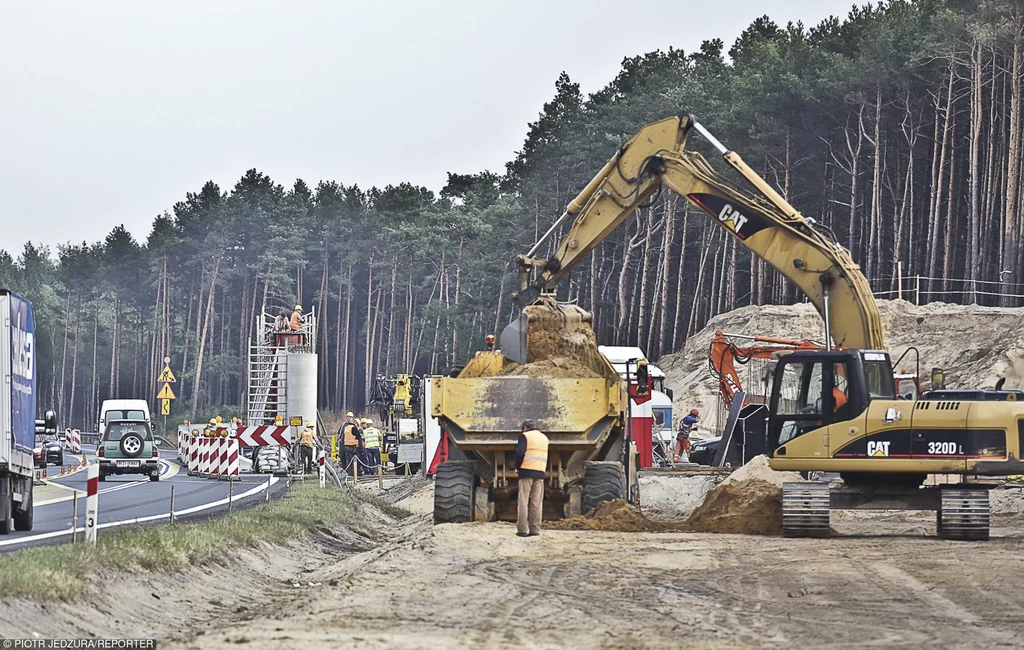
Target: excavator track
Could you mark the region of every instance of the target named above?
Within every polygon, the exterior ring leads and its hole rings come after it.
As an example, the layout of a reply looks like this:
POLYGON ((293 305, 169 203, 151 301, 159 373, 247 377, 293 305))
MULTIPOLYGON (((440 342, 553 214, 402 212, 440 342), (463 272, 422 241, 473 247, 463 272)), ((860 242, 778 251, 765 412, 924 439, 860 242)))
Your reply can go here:
POLYGON ((830 496, 828 483, 806 482, 788 482, 783 484, 782 525, 783 537, 828 537, 830 533, 830 496))
POLYGON ((970 488, 946 488, 941 491, 940 507, 937 513, 937 536, 943 539, 956 540, 989 540, 990 512, 989 493, 988 489, 970 488))

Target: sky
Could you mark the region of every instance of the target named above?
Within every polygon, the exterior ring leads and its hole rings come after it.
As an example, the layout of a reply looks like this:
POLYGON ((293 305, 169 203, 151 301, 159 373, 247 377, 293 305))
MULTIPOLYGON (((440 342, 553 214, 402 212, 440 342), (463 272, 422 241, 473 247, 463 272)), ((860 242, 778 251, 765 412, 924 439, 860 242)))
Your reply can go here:
POLYGON ((830 15, 846 16, 853 0, 722 0, 700 3, 683 0, 648 0, 642 3, 604 0, 375 0, 356 3, 338 0, 177 0, 173 2, 0 0, 0 247, 16 256, 27 240, 48 245, 99 240, 120 223, 144 242, 154 218, 211 179, 228 191, 245 171, 254 167, 288 188, 299 177, 312 186, 323 179, 366 188, 408 182, 439 191, 449 173, 501 172, 522 145, 529 125, 554 93, 554 81, 563 70, 589 94, 613 80, 623 58, 670 46, 690 52, 709 38, 722 38, 727 48, 753 19, 766 13, 779 24, 798 20, 811 27, 830 15))

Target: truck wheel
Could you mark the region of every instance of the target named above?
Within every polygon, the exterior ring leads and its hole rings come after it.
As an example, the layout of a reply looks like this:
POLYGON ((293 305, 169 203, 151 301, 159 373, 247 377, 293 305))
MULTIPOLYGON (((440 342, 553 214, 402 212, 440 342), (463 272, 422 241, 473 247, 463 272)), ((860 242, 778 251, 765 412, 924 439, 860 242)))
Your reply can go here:
POLYGON ((33 503, 33 484, 30 480, 28 490, 25 496, 26 502, 26 506, 22 512, 15 508, 13 514, 13 519, 14 529, 18 531, 31 531, 33 527, 34 504, 33 503))
POLYGON ((0 498, 3 500, 0 504, 0 534, 9 534, 14 531, 12 513, 14 508, 12 482, 10 475, 0 478, 1 483, 0 488, 0 498))
POLYGON ((449 523, 466 523, 472 521, 472 509, 475 481, 473 461, 449 461, 438 465, 435 481, 433 518, 434 524, 449 523))
POLYGON ((620 463, 611 461, 590 462, 585 469, 582 500, 582 510, 584 514, 595 508, 602 502, 625 498, 626 492, 626 479, 623 467, 620 463))

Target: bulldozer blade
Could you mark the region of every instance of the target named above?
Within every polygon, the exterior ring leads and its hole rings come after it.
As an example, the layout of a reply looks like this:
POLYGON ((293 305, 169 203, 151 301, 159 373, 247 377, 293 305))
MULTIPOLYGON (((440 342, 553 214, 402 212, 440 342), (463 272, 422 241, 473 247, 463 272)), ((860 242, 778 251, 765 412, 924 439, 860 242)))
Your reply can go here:
POLYGON ((515 320, 505 327, 500 336, 499 343, 502 356, 522 365, 527 363, 528 345, 529 316, 524 312, 515 320))

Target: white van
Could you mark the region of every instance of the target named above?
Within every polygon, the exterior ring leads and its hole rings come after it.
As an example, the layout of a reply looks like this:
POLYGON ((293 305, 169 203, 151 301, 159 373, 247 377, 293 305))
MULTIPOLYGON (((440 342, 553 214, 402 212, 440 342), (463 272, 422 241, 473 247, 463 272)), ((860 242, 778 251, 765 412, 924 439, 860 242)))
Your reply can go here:
POLYGON ((139 399, 111 399, 103 401, 100 411, 96 431, 101 434, 110 421, 145 421, 152 427, 151 417, 147 401, 139 399))

